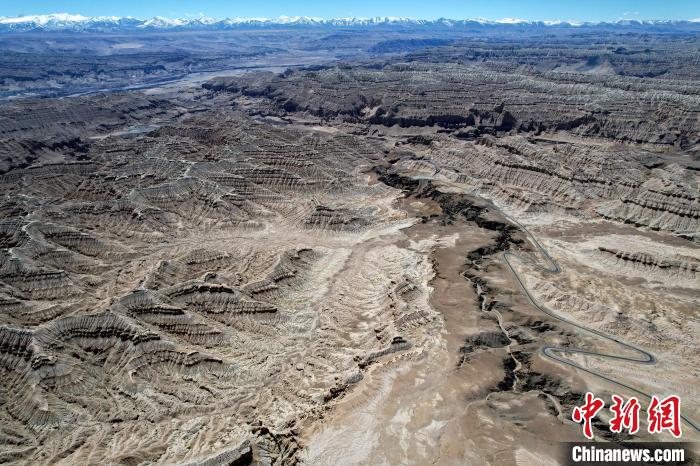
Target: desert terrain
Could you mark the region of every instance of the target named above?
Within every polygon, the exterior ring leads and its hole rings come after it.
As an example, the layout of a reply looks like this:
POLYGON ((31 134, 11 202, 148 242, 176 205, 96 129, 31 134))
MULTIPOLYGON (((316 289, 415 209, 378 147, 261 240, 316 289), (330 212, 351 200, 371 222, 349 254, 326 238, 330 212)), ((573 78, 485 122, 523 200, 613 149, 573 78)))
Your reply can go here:
MULTIPOLYGON (((682 397, 683 441, 700 441, 700 120, 699 31, 687 25, 674 28, 611 27, 512 30, 328 28, 147 33, 0 33, 0 193, 0 461, 15 464, 387 464, 558 465, 562 442, 582 440, 581 427, 570 418, 588 390, 610 402, 610 395, 637 396, 646 408, 651 394, 682 397)), ((594 425, 595 439, 609 442, 674 440, 669 434, 612 434, 604 413, 594 425)))

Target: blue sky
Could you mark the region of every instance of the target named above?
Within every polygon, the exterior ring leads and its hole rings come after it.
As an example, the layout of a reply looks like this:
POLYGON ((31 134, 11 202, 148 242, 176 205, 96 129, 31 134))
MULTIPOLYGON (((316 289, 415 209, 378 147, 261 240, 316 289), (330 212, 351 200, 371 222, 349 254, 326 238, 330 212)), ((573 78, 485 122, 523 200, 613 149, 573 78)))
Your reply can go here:
POLYGON ((666 0, 662 1, 640 0, 545 0, 538 1, 514 0, 358 0, 350 1, 316 0, 293 1, 285 0, 119 0, 110 1, 76 0, 0 0, 0 16, 10 16, 64 12, 87 15, 106 15, 147 17, 156 16, 182 17, 203 15, 222 18, 227 17, 276 17, 282 15, 302 15, 323 17, 370 16, 405 16, 416 18, 432 19, 442 17, 457 19, 479 17, 489 19, 498 19, 506 17, 525 19, 569 19, 595 21, 601 20, 634 19, 691 19, 700 17, 700 0, 666 0))

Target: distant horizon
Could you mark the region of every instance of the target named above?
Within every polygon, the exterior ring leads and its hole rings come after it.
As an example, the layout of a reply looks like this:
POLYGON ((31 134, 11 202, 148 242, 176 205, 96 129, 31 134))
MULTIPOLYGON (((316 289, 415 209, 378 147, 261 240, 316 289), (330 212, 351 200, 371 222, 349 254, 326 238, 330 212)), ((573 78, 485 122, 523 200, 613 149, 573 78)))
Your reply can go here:
POLYGON ((203 14, 179 16, 157 15, 148 16, 126 15, 90 15, 73 12, 55 11, 57 12, 14 15, 0 15, 0 19, 24 19, 28 20, 32 18, 64 18, 69 21, 77 21, 94 18, 128 18, 142 21, 157 18, 169 20, 198 20, 221 21, 229 19, 233 19, 245 21, 249 20, 272 21, 288 19, 307 19, 321 21, 325 21, 349 19, 363 20, 380 19, 388 19, 418 21, 436 21, 440 20, 459 21, 474 21, 497 22, 509 24, 523 23, 527 22, 532 23, 540 22, 545 23, 612 23, 626 21, 656 21, 660 22, 667 21, 677 21, 700 22, 700 17, 694 18, 624 18, 600 20, 581 20, 577 18, 559 18, 531 19, 511 17, 492 18, 478 17, 456 17, 442 16, 434 18, 414 17, 402 15, 364 15, 324 17, 305 15, 251 16, 211 16, 203 14))
POLYGON ((442 18, 457 20, 470 19, 480 19, 492 21, 514 18, 525 21, 614 22, 624 20, 689 20, 700 19, 700 3, 695 0, 669 0, 665 1, 635 0, 572 2, 552 0, 530 1, 502 0, 474 0, 467 2, 456 0, 406 1, 394 0, 376 1, 366 0, 327 2, 316 0, 307 0, 291 2, 282 0, 270 0, 259 2, 249 2, 233 0, 208 0, 194 1, 154 0, 145 2, 141 0, 123 0, 119 2, 94 2, 90 0, 28 0, 20 4, 16 2, 0 4, 0 17, 10 18, 65 13, 90 17, 105 16, 130 17, 144 19, 155 17, 190 19, 201 17, 221 19, 232 18, 258 18, 275 19, 281 17, 306 17, 322 19, 393 17, 402 17, 417 20, 434 20, 442 18))

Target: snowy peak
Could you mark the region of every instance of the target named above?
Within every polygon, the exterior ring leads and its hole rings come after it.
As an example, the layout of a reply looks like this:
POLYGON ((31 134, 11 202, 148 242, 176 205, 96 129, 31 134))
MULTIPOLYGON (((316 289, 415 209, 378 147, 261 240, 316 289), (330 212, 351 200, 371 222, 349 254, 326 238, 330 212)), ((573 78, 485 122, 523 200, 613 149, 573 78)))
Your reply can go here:
POLYGON ((134 27, 145 21, 130 17, 104 16, 99 16, 89 17, 77 14, 59 13, 58 14, 36 15, 16 17, 0 17, 0 32, 17 31, 19 32, 35 30, 58 31, 97 30, 108 28, 116 29, 134 27))
POLYGON ((550 21, 534 21, 512 18, 505 18, 498 20, 488 20, 480 18, 459 20, 440 18, 435 20, 413 19, 405 17, 343 18, 326 19, 306 16, 282 16, 275 19, 261 18, 232 18, 218 19, 206 17, 186 18, 169 18, 158 16, 148 19, 139 19, 131 17, 101 16, 88 17, 78 14, 59 13, 53 14, 12 17, 0 17, 0 32, 57 31, 82 31, 101 32, 137 30, 181 30, 186 29, 219 30, 239 28, 292 27, 366 27, 389 26, 393 27, 490 28, 531 28, 542 27, 561 28, 610 26, 629 27, 665 27, 682 26, 696 28, 700 27, 700 18, 684 21, 661 20, 657 21, 643 20, 625 20, 598 23, 554 20, 550 21))
POLYGON ((0 24, 15 24, 32 23, 40 25, 44 25, 52 23, 73 23, 86 22, 92 18, 80 15, 76 15, 64 13, 58 13, 60 14, 38 15, 15 17, 4 17, 0 18, 0 24))

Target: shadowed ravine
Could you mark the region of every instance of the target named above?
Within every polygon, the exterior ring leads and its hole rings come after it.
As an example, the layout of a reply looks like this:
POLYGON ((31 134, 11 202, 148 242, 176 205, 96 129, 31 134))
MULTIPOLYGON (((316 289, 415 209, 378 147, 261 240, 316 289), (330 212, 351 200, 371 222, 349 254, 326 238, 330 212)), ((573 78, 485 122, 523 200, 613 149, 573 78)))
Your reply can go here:
MULTIPOLYGON (((541 354, 549 359, 575 368, 629 390, 649 400, 651 395, 630 385, 585 367, 561 356, 565 354, 578 354, 594 357, 628 362, 645 365, 657 365, 657 359, 652 353, 620 339, 589 327, 584 326, 562 316, 538 302, 528 289, 523 278, 513 266, 513 260, 517 260, 540 271, 551 274, 560 274, 562 269, 530 231, 523 225, 501 210, 489 198, 472 193, 488 204, 491 209, 498 212, 509 222, 522 231, 536 250, 544 259, 544 264, 536 262, 530 255, 521 255, 508 248, 510 235, 500 241, 497 248, 503 251, 501 256, 505 264, 516 280, 523 293, 531 305, 541 312, 559 321, 636 353, 640 357, 631 357, 623 354, 603 353, 579 348, 545 345, 541 347, 541 354)), ((438 199, 446 194, 437 192, 431 180, 423 178, 416 178, 399 174, 384 168, 377 168, 376 171, 381 174, 379 179, 390 186, 404 189, 409 193, 438 199)), ((446 209, 448 215, 459 212, 483 227, 485 222, 479 215, 467 214, 463 206, 458 204, 458 208, 446 209)), ((682 420, 696 432, 700 432, 698 425, 687 416, 681 415, 682 420)), ((501 315, 496 310, 500 327, 505 335, 510 339, 503 326, 501 315)), ((426 160, 428 164, 438 170, 434 161, 426 160)), ((515 371, 519 370, 520 362, 511 354, 517 365, 515 371)), ((465 275, 465 279, 469 281, 469 277, 465 275)), ((446 204, 442 203, 444 209, 446 204)))

